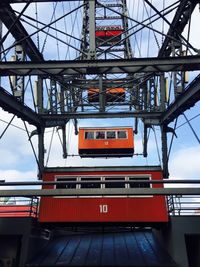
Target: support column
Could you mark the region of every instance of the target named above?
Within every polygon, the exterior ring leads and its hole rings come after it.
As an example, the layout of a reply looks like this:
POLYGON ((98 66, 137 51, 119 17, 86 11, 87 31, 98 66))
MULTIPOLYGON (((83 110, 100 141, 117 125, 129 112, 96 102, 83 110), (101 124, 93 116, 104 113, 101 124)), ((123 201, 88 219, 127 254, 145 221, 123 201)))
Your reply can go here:
POLYGON ((96 48, 95 31, 95 10, 96 0, 90 0, 88 1, 89 3, 89 43, 90 41, 89 48, 88 59, 96 59, 96 48))
POLYGON ((42 176, 44 168, 44 133, 45 129, 44 127, 40 127, 39 129, 38 127, 38 160, 39 164, 38 169, 38 177, 40 181, 42 178, 42 176))
POLYGON ((168 162, 168 155, 167 138, 167 134, 166 127, 167 126, 163 125, 161 127, 161 134, 162 150, 162 158, 163 170, 163 174, 164 178, 168 178, 169 177, 168 162))
MULTIPOLYGON (((21 101, 24 102, 24 76, 16 75, 14 76, 10 76, 10 77, 12 88, 13 95, 21 101)), ((21 62, 23 62, 25 59, 25 54, 22 46, 20 45, 16 45, 15 48, 15 54, 16 55, 12 56, 12 61, 21 62)))
POLYGON ((43 79, 40 77, 38 77, 38 79, 36 89, 36 105, 38 109, 38 114, 42 114, 44 112, 43 107, 43 79))
MULTIPOLYGON (((167 125, 161 125, 161 136, 162 152, 162 156, 163 172, 164 178, 168 178, 169 177, 168 162, 168 154, 167 137, 167 125)), ((166 98, 165 85, 165 81, 164 74, 161 74, 160 77, 160 109, 162 112, 166 110, 166 106, 165 104, 166 98)))
POLYGON ((100 112, 105 112, 105 108, 106 102, 105 97, 106 99, 105 88, 103 86, 103 80, 102 76, 99 76, 99 98, 100 112))
POLYGON ((166 104, 166 94, 165 81, 164 74, 161 74, 160 77, 160 107, 161 111, 165 111, 166 109, 165 102, 166 104))
MULTIPOLYGON (((44 168, 44 136, 45 128, 41 126, 42 127, 38 127, 37 132, 38 130, 38 160, 39 164, 38 169, 38 177, 41 181, 44 168)), ((40 77, 38 77, 37 91, 37 95, 36 104, 38 108, 38 114, 42 114, 44 112, 43 101, 43 79, 40 77)))
POLYGON ((148 129, 147 125, 144 124, 144 136, 143 151, 143 156, 146 157, 147 157, 147 145, 148 141, 147 134, 147 129, 148 129))

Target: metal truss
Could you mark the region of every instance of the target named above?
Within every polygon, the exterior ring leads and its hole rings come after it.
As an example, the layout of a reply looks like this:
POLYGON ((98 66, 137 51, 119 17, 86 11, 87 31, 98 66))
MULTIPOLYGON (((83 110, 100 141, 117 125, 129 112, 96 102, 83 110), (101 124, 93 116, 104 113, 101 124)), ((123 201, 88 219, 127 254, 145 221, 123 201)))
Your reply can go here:
MULTIPOLYGON (((1 1, 0 6, 0 18, 3 24, 8 28, 10 32, 18 43, 21 45, 29 58, 34 61, 43 61, 43 56, 40 52, 35 44, 29 36, 28 32, 27 31, 22 24, 17 16, 14 12, 10 5, 9 6, 8 1, 1 1)), ((2 39, 1 42, 2 44, 2 39)))
POLYGON ((194 106, 196 102, 198 102, 200 99, 200 75, 198 75, 188 86, 185 90, 183 94, 178 97, 177 98, 168 108, 162 115, 161 123, 167 125, 180 115, 184 113, 187 110, 194 106))
POLYGON ((2 62, 0 66, 0 75, 3 76, 19 75, 24 76, 28 76, 35 75, 47 77, 52 76, 61 76, 66 77, 63 75, 75 75, 80 74, 84 75, 89 74, 117 74, 128 73, 132 74, 137 73, 148 73, 159 74, 160 72, 181 71, 189 71, 200 70, 200 56, 195 56, 174 57, 168 58, 154 58, 132 59, 122 60, 124 59, 106 60, 99 60, 67 61, 45 61, 41 63, 27 62, 2 62))
POLYGON ((171 21, 170 27, 168 31, 167 35, 159 52, 158 57, 169 57, 172 52, 173 47, 172 43, 172 39, 169 37, 173 37, 176 39, 174 40, 180 41, 181 37, 181 35, 186 25, 190 19, 195 7, 196 7, 197 3, 199 3, 199 0, 187 1, 189 0, 182 0, 177 10, 172 22, 171 21))
POLYGON ((4 89, 1 86, 0 89, 0 106, 5 110, 16 115, 16 116, 29 123, 36 126, 37 127, 39 127, 44 124, 41 117, 31 109, 28 107, 22 104, 21 101, 20 101, 10 94, 4 89))

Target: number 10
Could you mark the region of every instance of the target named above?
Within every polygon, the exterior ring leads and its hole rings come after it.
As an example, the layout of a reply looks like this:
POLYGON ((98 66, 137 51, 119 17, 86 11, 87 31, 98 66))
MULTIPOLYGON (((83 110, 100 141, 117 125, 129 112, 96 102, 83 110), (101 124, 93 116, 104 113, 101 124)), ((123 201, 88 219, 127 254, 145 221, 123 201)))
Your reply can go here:
POLYGON ((108 205, 99 205, 100 211, 100 213, 107 213, 108 211, 108 205))

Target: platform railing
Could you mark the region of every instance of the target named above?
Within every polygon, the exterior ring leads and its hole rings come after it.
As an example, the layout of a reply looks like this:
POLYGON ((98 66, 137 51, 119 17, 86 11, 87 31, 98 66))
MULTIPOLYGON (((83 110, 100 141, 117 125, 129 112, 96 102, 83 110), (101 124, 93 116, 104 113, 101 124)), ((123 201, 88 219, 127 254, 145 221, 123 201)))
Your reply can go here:
POLYGON ((31 197, 27 198, 23 197, 0 197, 0 217, 31 217, 35 218, 38 216, 39 198, 37 197, 31 197))
POLYGON ((121 180, 122 177, 117 176, 116 180, 108 181, 104 179, 99 180, 83 181, 79 178, 74 181, 52 181, 46 182, 42 181, 32 182, 0 182, 0 217, 7 216, 21 216, 38 217, 39 197, 52 197, 56 196, 71 197, 83 197, 100 196, 104 197, 109 196, 132 196, 130 197, 139 196, 165 196, 167 200, 168 212, 170 216, 182 216, 189 215, 196 216, 200 215, 200 188, 198 185, 200 184, 200 180, 172 180, 168 179, 160 180, 151 180, 143 179, 146 177, 137 177, 137 180, 132 181, 126 177, 121 180), (11 190, 3 189, 4 187, 15 186, 15 188, 22 186, 39 186, 39 185, 44 187, 46 189, 17 189, 11 190), (164 185, 156 189, 152 184, 160 184, 164 185), (173 184, 173 187, 167 187, 169 184, 173 184), (184 187, 178 185, 184 183, 184 187), (185 184, 189 184, 188 188, 185 184))
POLYGON ((167 197, 168 211, 170 216, 200 216, 200 195, 187 196, 185 195, 178 195, 176 196, 172 195, 167 197))

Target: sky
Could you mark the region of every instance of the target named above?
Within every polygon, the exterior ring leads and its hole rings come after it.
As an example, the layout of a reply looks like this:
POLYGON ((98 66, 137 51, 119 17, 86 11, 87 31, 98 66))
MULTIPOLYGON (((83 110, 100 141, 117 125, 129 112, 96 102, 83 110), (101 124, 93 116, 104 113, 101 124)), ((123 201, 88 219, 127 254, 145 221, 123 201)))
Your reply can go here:
MULTIPOLYGON (((56 133, 54 136, 51 150, 49 155, 50 143, 53 129, 47 129, 45 136, 45 148, 47 152, 45 154, 45 164, 50 167, 53 166, 109 166, 146 165, 160 165, 160 156, 157 152, 156 140, 158 143, 158 150, 161 152, 159 130, 157 126, 151 133, 148 145, 148 157, 136 156, 132 158, 102 159, 82 159, 76 155, 79 153, 77 149, 78 137, 74 135, 74 129, 73 122, 68 123, 67 140, 67 144, 68 154, 76 156, 70 156, 66 159, 62 159, 62 150, 58 134, 56 133)), ((6 132, 0 139, 0 180, 13 181, 26 181, 37 180, 37 166, 34 155, 25 130, 23 121, 15 117, 11 125, 6 132)), ((188 125, 186 124, 176 130, 177 137, 174 141, 172 148, 169 164, 170 178, 188 179, 193 178, 198 179, 200 171, 200 146, 188 125)), ((78 120, 78 127, 91 126, 134 126, 134 120, 130 118, 125 119, 100 120, 78 120)), ((191 39, 196 48, 200 48, 199 34, 197 25, 199 25, 199 13, 196 9, 192 20, 191 35, 191 39)), ((0 109, 0 137, 13 115, 0 109)), ((140 123, 138 135, 135 138, 135 153, 142 153, 142 126, 140 123)), ((185 113, 189 119, 199 114, 199 102, 195 107, 185 113)), ((200 116, 191 122, 196 132, 200 137, 200 116)), ((33 136, 32 140, 37 154, 37 136, 33 136)), ((179 117, 177 125, 179 126, 186 121, 183 116, 179 117)), ((190 73, 190 81, 198 74, 196 73, 190 73)), ((47 57, 55 54, 55 48, 54 51, 47 52, 47 57)), ((27 124, 30 134, 35 128, 27 124)), ((168 134, 169 144, 172 134, 168 134)), ((45 4, 40 11, 42 13, 45 9, 45 4)), ((29 9, 27 13, 32 13, 29 9)), ((21 8, 17 5, 16 9, 21 8)), ((159 2, 154 0, 155 4, 159 2)), ((136 5, 138 1, 134 1, 136 5)), ((6 86, 6 82, 2 85, 6 86)))

